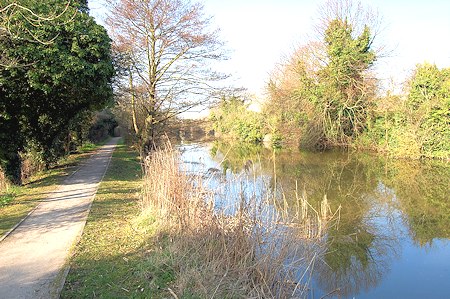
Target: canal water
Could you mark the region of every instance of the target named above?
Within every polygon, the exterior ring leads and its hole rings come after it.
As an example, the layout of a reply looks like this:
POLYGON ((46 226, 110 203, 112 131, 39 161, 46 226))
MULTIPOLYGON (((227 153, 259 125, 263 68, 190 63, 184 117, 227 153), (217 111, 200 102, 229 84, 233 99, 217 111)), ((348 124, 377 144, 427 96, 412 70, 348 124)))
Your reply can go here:
POLYGON ((205 143, 183 144, 179 146, 185 170, 210 174, 209 185, 212 189, 228 188, 221 204, 226 207, 228 200, 236 200, 239 186, 234 189, 228 185, 237 177, 248 177, 250 184, 247 188, 252 194, 265 192, 264 188, 282 190, 283 200, 294 201, 299 190, 312 205, 318 204, 326 196, 332 210, 340 209, 339 224, 331 227, 326 236, 324 256, 313 266, 309 298, 450 298, 450 163, 440 161, 415 161, 391 159, 375 155, 337 151, 318 153, 291 151, 276 151, 245 144, 234 145, 221 142, 205 143))

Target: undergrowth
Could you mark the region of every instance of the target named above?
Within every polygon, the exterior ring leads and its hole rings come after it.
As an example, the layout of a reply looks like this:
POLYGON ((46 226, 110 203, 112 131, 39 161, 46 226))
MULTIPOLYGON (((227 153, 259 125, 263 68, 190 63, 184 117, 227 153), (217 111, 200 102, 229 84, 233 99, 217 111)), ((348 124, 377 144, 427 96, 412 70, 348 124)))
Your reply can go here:
POLYGON ((208 179, 201 174, 189 174, 180 167, 179 153, 168 145, 152 153, 144 162, 143 182, 139 176, 141 168, 136 153, 122 145, 114 153, 110 167, 96 196, 81 240, 76 249, 61 298, 299 298, 306 297, 315 262, 324 254, 323 242, 328 228, 333 225, 338 217, 336 213, 332 213, 325 198, 320 208, 312 207, 302 195, 297 194, 297 205, 288 206, 286 201, 269 194, 262 196, 247 196, 244 191, 233 207, 220 208, 215 199, 218 192, 207 189, 208 179))
MULTIPOLYGON (((242 189, 238 196, 234 201, 234 206, 221 207, 216 203, 217 194, 207 188, 207 180, 200 174, 189 174, 180 167, 179 153, 168 145, 153 153, 145 160, 144 191, 142 206, 145 214, 150 215, 156 224, 154 234, 163 240, 161 247, 167 254, 167 259, 163 262, 173 274, 173 280, 167 290, 177 298, 306 298, 315 261, 324 254, 323 242, 327 229, 338 217, 336 212, 332 213, 325 197, 319 208, 314 208, 306 201, 305 196, 297 194, 296 204, 289 206, 286 200, 280 199, 270 192, 249 194, 242 189)), ((243 186, 246 182, 231 182, 243 186)))

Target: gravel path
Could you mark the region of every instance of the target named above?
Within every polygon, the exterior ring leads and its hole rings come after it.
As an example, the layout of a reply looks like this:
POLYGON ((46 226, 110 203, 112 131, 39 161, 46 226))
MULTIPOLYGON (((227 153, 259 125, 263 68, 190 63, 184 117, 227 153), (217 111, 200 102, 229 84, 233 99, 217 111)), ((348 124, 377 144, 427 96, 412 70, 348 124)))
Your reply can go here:
POLYGON ((17 298, 23 299, 30 298, 58 298, 66 277, 68 269, 66 262, 73 247, 80 237, 86 221, 92 201, 99 185, 108 167, 111 156, 119 138, 112 138, 107 144, 103 146, 95 153, 73 174, 69 177, 56 189, 49 194, 27 218, 0 243, 0 298, 12 299, 17 298))

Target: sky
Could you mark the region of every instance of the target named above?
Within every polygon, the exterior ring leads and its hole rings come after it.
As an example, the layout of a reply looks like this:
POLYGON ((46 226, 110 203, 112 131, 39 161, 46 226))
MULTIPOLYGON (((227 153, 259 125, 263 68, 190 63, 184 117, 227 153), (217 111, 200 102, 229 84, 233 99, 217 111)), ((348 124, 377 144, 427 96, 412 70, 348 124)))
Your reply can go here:
MULTIPOLYGON (((311 38, 319 13, 319 6, 325 2, 321 0, 203 0, 205 13, 213 17, 213 25, 220 30, 220 35, 230 53, 230 59, 220 65, 222 70, 231 74, 236 85, 248 88, 249 93, 259 99, 264 97, 264 88, 273 69, 296 48, 307 43, 311 38)), ((410 75, 416 64, 425 62, 436 63, 438 67, 450 67, 450 0, 363 0, 362 3, 378 11, 382 19, 382 30, 376 41, 380 45, 384 45, 390 56, 378 59, 376 69, 385 86, 392 81, 398 86, 410 75)), ((91 13, 101 24, 105 13, 101 0, 90 0, 91 13)))

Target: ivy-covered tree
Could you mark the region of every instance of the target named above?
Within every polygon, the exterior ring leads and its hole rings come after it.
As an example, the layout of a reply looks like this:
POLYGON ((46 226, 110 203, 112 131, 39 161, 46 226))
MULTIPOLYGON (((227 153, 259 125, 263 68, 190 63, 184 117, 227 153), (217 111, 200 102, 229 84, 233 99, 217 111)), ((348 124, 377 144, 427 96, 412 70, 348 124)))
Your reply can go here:
POLYGON ((292 56, 274 76, 269 83, 268 90, 270 99, 265 108, 266 113, 277 116, 272 118, 278 130, 285 138, 289 142, 296 140, 301 147, 320 149, 336 145, 345 146, 351 143, 366 127, 369 113, 376 91, 376 80, 372 75, 370 70, 377 57, 377 51, 373 47, 373 43, 376 33, 378 20, 376 15, 359 3, 343 0, 329 0, 321 9, 320 23, 317 27, 319 38, 298 49, 292 56))
MULTIPOLYGON (((48 24, 54 25, 59 22, 63 23, 67 20, 66 16, 73 16, 79 10, 87 11, 87 0, 78 0, 78 6, 71 5, 77 0, 69 0, 59 1, 58 5, 47 5, 44 10, 43 7, 37 8, 31 1, 19 0, 5 0, 0 3, 0 39, 3 43, 8 40, 21 40, 44 44, 51 44, 54 37, 48 38, 44 31, 35 31, 29 29, 30 25, 36 28, 48 24)), ((19 57, 9 56, 7 52, 2 52, 0 58, 0 68, 19 66, 19 57)))
MULTIPOLYGON (((87 14, 86 1, 71 1, 69 5, 73 8, 74 14, 62 14, 56 19, 36 24, 20 20, 21 15, 12 15, 10 23, 14 32, 24 31, 27 35, 39 37, 39 40, 9 37, 0 39, 0 52, 18 63, 0 68, 0 160, 2 167, 13 182, 20 183, 20 163, 19 154, 27 146, 32 146, 40 153, 46 167, 63 153, 63 144, 68 132, 69 125, 79 114, 85 111, 103 108, 112 98, 111 80, 114 73, 110 53, 110 40, 104 28, 95 23, 94 19, 87 14)), ((65 9, 66 2, 49 0, 45 1, 24 0, 19 3, 37 15, 42 16, 52 12, 65 9)))
POLYGON ((375 52, 371 49, 372 39, 369 27, 365 25, 363 31, 355 34, 353 25, 345 19, 336 18, 330 21, 325 32, 324 42, 327 56, 327 64, 320 72, 320 82, 322 86, 321 109, 324 114, 324 122, 325 136, 333 142, 346 143, 361 132, 365 128, 371 100, 374 96, 374 86, 368 76, 368 71, 376 58, 375 52))

